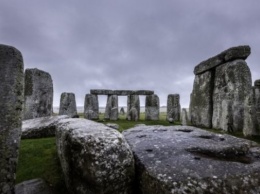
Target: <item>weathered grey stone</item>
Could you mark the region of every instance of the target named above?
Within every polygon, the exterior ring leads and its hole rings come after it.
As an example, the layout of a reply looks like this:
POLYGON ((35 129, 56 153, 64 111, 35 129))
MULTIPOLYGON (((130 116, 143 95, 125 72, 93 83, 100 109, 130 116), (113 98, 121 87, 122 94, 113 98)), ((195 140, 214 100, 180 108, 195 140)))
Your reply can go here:
POLYGON ((239 46, 230 48, 213 57, 206 60, 197 65, 194 70, 194 74, 199 74, 212 69, 213 68, 217 67, 217 66, 230 61, 238 59, 242 59, 244 60, 251 54, 251 50, 249 46, 247 45, 243 46, 239 46))
POLYGON ((260 87, 260 78, 259 80, 255 80, 254 85, 256 87, 260 87))
POLYGON ((119 129, 119 125, 114 123, 107 123, 106 126, 110 127, 117 130, 119 129))
POLYGON ((147 95, 146 97, 145 106, 145 120, 159 120, 160 104, 159 97, 155 94, 151 95, 147 95))
POLYGON ((181 117, 181 121, 182 125, 186 125, 190 124, 190 120, 189 109, 187 108, 182 108, 181 117))
POLYGON ((169 122, 169 119, 173 118, 173 121, 180 121, 181 108, 180 105, 180 95, 178 94, 169 94, 167 100, 167 119, 169 122))
POLYGON ((67 187, 70 192, 79 194, 83 193, 94 194, 110 194, 114 193, 123 194, 133 193, 133 181, 135 176, 133 156, 129 146, 125 140, 122 134, 115 130, 102 124, 92 121, 84 119, 68 119, 60 122, 57 127, 56 140, 58 153, 67 187))
POLYGON ((182 126, 140 126, 122 132, 133 151, 136 163, 136 173, 137 183, 141 193, 157 194, 160 193, 171 193, 178 194, 189 193, 193 194, 204 193, 216 193, 227 194, 234 193, 245 194, 249 193, 254 194, 260 193, 260 147, 254 143, 245 139, 241 139, 228 135, 222 135, 209 132, 194 127, 182 126))
POLYGON ((137 91, 133 91, 132 95, 153 95, 154 93, 154 91, 146 90, 135 90, 137 91))
POLYGON ((121 115, 125 115, 125 111, 123 107, 121 107, 120 112, 121 115))
POLYGON ((42 179, 33 179, 31 180, 25 181, 16 185, 15 188, 15 194, 53 194, 53 193, 49 185, 42 179))
POLYGON ((91 89, 90 92, 90 94, 97 95, 113 95, 114 93, 114 91, 113 90, 99 89, 91 89))
POLYGON ((133 92, 133 90, 114 90, 113 93, 114 95, 123 96, 127 96, 132 94, 133 92))
POLYGON ((129 95, 127 98, 127 118, 128 120, 132 120, 136 121, 139 120, 140 114, 140 103, 139 96, 137 95, 129 95))
POLYGON ((107 102, 105 112, 104 118, 106 119, 113 120, 118 120, 118 96, 116 95, 108 95, 107 100, 107 102))
POLYGON ((24 70, 23 59, 22 55, 19 50, 11 46, 5 45, 0 44, 0 111, 0 194, 9 194, 14 193, 14 188, 16 168, 19 148, 20 142, 22 112, 24 97, 24 70))
POLYGON ((254 87, 252 87, 251 92, 246 96, 244 106, 243 128, 243 132, 244 136, 247 136, 260 135, 260 127, 257 118, 257 114, 256 110, 255 101, 254 87))
POLYGON ((54 137, 55 135, 55 127, 56 125, 60 120, 70 118, 66 115, 63 115, 59 116, 54 116, 37 118, 33 119, 25 120, 22 122, 22 134, 21 138, 24 139, 39 138, 50 137, 54 137))
POLYGON ((256 80, 254 83, 254 87, 253 89, 254 89, 255 105, 257 117, 259 125, 260 125, 260 80, 256 80))
POLYGON ((99 106, 98 99, 97 95, 90 94, 86 94, 85 98, 84 109, 84 118, 88 119, 93 120, 99 119, 99 106))
POLYGON ((235 60, 222 65, 216 68, 215 77, 213 96, 213 113, 212 120, 213 128, 227 130, 228 118, 229 116, 233 117, 233 127, 232 125, 234 131, 242 131, 243 129, 244 109, 244 105, 246 97, 250 94, 252 85, 251 73, 249 68, 244 60, 235 60), (228 111, 228 107, 230 107, 232 111, 228 111))
POLYGON ((25 72, 25 94, 24 92, 25 98, 24 119, 24 120, 47 116, 51 116, 53 111, 53 84, 52 79, 50 74, 41 70, 35 68, 33 69, 26 69, 25 72))
POLYGON ((191 124, 195 126, 202 127, 211 128, 212 126, 212 117, 213 107, 212 96, 214 84, 214 70, 213 72, 207 71, 207 72, 195 76, 195 78, 193 86, 193 90, 191 95, 190 104, 189 111, 190 109, 191 124))
POLYGON ((67 115, 71 117, 75 117, 77 114, 77 108, 76 104, 75 95, 74 93, 65 93, 65 92, 61 94, 60 103, 59 111, 59 115, 67 115))

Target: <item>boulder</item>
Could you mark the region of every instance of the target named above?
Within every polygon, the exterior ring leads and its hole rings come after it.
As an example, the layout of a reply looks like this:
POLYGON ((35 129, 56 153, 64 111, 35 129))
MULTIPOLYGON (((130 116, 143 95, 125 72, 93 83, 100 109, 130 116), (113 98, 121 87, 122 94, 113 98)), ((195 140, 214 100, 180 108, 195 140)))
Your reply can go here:
POLYGON ((133 151, 136 164, 136 175, 139 193, 147 193, 151 194, 166 193, 171 193, 178 194, 189 193, 193 194, 198 193, 219 193, 224 194, 237 193, 244 194, 248 193, 255 194, 260 193, 260 149, 259 145, 253 142, 228 135, 217 134, 199 129, 194 127, 184 126, 139 126, 122 132, 133 151))
POLYGON ((189 111, 190 109, 191 124, 195 126, 209 128, 213 127, 212 126, 212 116, 213 106, 212 97, 214 81, 214 72, 208 71, 201 74, 195 76, 195 78, 193 86, 193 90, 191 95, 190 104, 189 111))
POLYGON ((180 105, 180 95, 178 94, 169 94, 167 98, 167 120, 169 121, 171 119, 174 121, 180 121, 181 108, 180 105))
POLYGON ((137 95, 129 95, 127 98, 127 118, 128 120, 132 120, 136 121, 139 120, 140 114, 140 103, 139 96, 137 95))
POLYGON ((232 117, 233 122, 232 124, 234 131, 242 131, 243 129, 244 109, 244 105, 246 97, 250 94, 252 86, 251 73, 249 68, 244 60, 236 60, 227 63, 217 67, 215 73, 215 77, 213 95, 212 94, 213 100, 213 111, 212 120, 213 128, 217 129, 221 129, 227 131, 228 117, 232 117))
POLYGON ((22 113, 24 98, 24 69, 23 58, 21 52, 15 48, 11 46, 5 45, 0 44, 0 111, 0 193, 5 194, 14 193, 14 189, 15 177, 18 155, 20 143, 20 138, 22 121, 22 113))
POLYGON ((159 97, 155 94, 151 95, 147 95, 146 97, 145 104, 145 120, 159 120, 160 106, 159 97))
POLYGON ((84 118, 92 120, 95 120, 99 119, 99 109, 98 96, 93 94, 86 94, 85 98, 84 109, 84 118))
POLYGON ((57 116, 43 117, 34 119, 24 120, 22 124, 22 134, 21 138, 24 139, 39 138, 50 137, 54 137, 55 135, 55 127, 58 122, 63 119, 69 118, 69 117, 65 115, 60 115, 62 116, 57 116))
POLYGON ((33 69, 26 69, 25 72, 25 90, 24 94, 25 98, 24 116, 23 120, 30 119, 41 117, 50 116, 51 116, 53 111, 53 82, 50 74, 44 71, 35 68, 33 69))
POLYGON ((67 93, 65 92, 61 94, 60 103, 59 111, 59 115, 67 115, 73 118, 74 117, 77 115, 77 108, 76 104, 75 95, 74 93, 67 93))
POLYGON ((239 59, 245 60, 251 53, 251 48, 247 45, 243 46, 239 46, 230 48, 213 57, 206 60, 197 65, 194 69, 194 74, 197 75, 210 70, 224 63, 239 59))
POLYGON ((59 156, 67 187, 70 192, 79 194, 83 193, 94 194, 107 194, 116 193, 118 194, 133 193, 133 183, 135 175, 133 156, 129 146, 121 133, 116 130, 96 122, 84 119, 67 119, 59 122, 57 126, 56 140, 58 155, 59 156))
POLYGON ((25 181, 16 185, 15 188, 15 194, 54 194, 51 189, 49 185, 42 179, 33 179, 31 180, 25 181))

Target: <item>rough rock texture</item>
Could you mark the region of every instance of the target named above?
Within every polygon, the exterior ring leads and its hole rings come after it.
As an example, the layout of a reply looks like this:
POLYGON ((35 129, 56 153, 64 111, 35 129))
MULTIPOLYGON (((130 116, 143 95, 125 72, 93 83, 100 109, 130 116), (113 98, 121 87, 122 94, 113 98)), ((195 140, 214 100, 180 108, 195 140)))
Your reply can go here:
POLYGON ((173 121, 180 121, 181 108, 180 105, 180 95, 178 94, 169 94, 167 98, 167 119, 169 122, 169 119, 173 119, 173 121))
POLYGON ((125 115, 125 111, 123 107, 121 107, 120 112, 121 115, 125 115))
POLYGON ((254 92, 255 102, 256 112, 259 125, 260 125, 260 80, 256 80, 254 83, 254 89, 253 87, 254 91, 252 92, 254 92))
POLYGON ((228 117, 233 117, 233 122, 232 126, 234 131, 243 131, 244 105, 246 97, 250 94, 252 86, 251 73, 249 68, 244 60, 235 60, 222 65, 216 68, 215 77, 213 96, 213 115, 212 120, 213 128, 227 130, 228 117))
POLYGON ((191 95, 190 106, 190 111, 191 121, 192 125, 202 127, 211 128, 212 126, 212 115, 213 107, 212 96, 214 84, 214 72, 207 71, 207 72, 195 76, 195 78, 193 86, 193 90, 191 95))
POLYGON ((96 95, 90 94, 86 94, 85 98, 84 111, 84 118, 92 120, 92 119, 94 120, 99 119, 99 109, 98 96, 96 95))
POLYGON ((244 60, 250 55, 251 51, 250 47, 246 45, 244 46, 239 46, 230 48, 213 57, 206 60, 197 65, 194 70, 194 74, 199 74, 212 69, 224 63, 238 59, 242 59, 244 60))
POLYGON ((68 119, 60 122, 57 126, 56 141, 58 153, 68 189, 71 193, 83 194, 110 194, 114 193, 121 194, 129 194, 133 193, 134 165, 134 161, 132 153, 129 146, 125 140, 122 134, 115 130, 102 124, 92 121, 84 119, 68 119))
POLYGON ((52 190, 51 189, 47 183, 44 180, 40 179, 33 179, 31 180, 25 181, 16 185, 15 188, 15 194, 53 194, 52 190))
POLYGON ((119 129, 119 125, 114 123, 106 123, 106 126, 110 127, 117 130, 119 129))
POLYGON ((104 118, 106 119, 113 120, 118 120, 118 96, 116 95, 108 95, 107 100, 107 102, 105 112, 104 118))
POLYGON ((91 89, 90 92, 90 94, 97 95, 113 95, 114 93, 114 91, 113 90, 99 89, 91 89))
POLYGON ((75 94, 73 93, 62 93, 61 96, 60 100, 59 115, 67 115, 71 117, 75 117, 77 114, 77 109, 76 105, 75 94))
POLYGON ((69 118, 69 117, 65 115, 60 115, 62 116, 57 116, 43 117, 34 119, 24 120, 22 123, 22 139, 39 138, 50 137, 54 137, 55 135, 55 127, 56 125, 60 120, 69 118))
POLYGON ((137 95, 129 95, 127 98, 127 118, 128 120, 132 120, 136 121, 139 120, 140 114, 140 103, 139 96, 137 95))
POLYGON ((182 108, 181 117, 181 121, 182 125, 186 125, 190 124, 190 120, 189 109, 187 108, 182 108))
POLYGON ((185 193, 198 194, 214 193, 229 194, 234 193, 244 194, 248 193, 255 194, 260 193, 260 148, 255 146, 260 146, 250 141, 233 137, 229 135, 222 135, 209 132, 194 127, 182 126, 141 126, 124 131, 123 134, 133 151, 136 163, 136 175, 139 185, 140 193, 146 193, 153 194, 164 193, 181 194, 185 193))
POLYGON ((23 57, 19 50, 11 46, 5 45, 0 44, 0 194, 9 194, 14 192, 14 187, 16 168, 17 161, 20 142, 21 127, 22 121, 21 122, 23 104, 24 98, 23 93, 24 95, 24 72, 23 57))
POLYGON ((145 105, 145 120, 159 120, 160 107, 160 103, 159 98, 157 95, 153 94, 154 95, 148 95, 146 96, 145 105))
POLYGON ((53 107, 53 84, 52 79, 49 73, 43 71, 36 68, 34 69, 26 69, 25 72, 25 91, 24 93, 25 97, 24 120, 47 116, 51 116, 52 115, 53 107))
POLYGON ((254 87, 252 87, 251 92, 246 96, 244 105, 243 128, 243 134, 246 136, 260 135, 260 127, 257 118, 256 105, 255 107, 256 101, 255 103, 254 87))

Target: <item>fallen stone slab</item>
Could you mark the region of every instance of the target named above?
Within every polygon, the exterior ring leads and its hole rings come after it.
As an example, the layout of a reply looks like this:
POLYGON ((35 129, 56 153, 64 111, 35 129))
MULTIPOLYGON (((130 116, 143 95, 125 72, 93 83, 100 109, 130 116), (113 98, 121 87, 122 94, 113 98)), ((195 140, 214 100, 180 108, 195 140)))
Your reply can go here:
POLYGON ((23 139, 40 138, 47 137, 51 137, 55 136, 55 127, 58 122, 63 119, 69 118, 69 116, 65 115, 59 115, 61 116, 57 116, 43 117, 34 119, 24 120, 22 123, 22 134, 21 138, 23 139))
POLYGON ((232 47, 224 51, 217 55, 202 62, 195 67, 194 72, 195 75, 202 73, 211 69, 218 66, 218 65, 234 60, 238 59, 242 59, 244 60, 251 54, 251 50, 250 46, 246 45, 242 46, 232 47))
POLYGON ((86 193, 91 194, 110 194, 114 193, 121 194, 129 194, 133 193, 133 184, 135 175, 133 154, 123 135, 116 130, 102 124, 86 119, 64 119, 57 124, 56 138, 57 150, 67 187, 70 192, 80 194, 86 193))
POLYGON ((15 188, 15 194, 53 194, 53 193, 50 187, 44 180, 39 178, 40 179, 34 179, 26 181, 23 182, 16 185, 15 188))
POLYGON ((136 164, 136 174, 139 191, 141 193, 157 194, 160 193, 170 193, 179 194, 188 193, 192 194, 199 193, 219 193, 223 194, 238 193, 242 194, 249 193, 255 194, 260 192, 260 150, 259 145, 253 142, 228 135, 217 134, 205 131, 194 127, 184 126, 139 126, 122 132, 134 153, 136 164))

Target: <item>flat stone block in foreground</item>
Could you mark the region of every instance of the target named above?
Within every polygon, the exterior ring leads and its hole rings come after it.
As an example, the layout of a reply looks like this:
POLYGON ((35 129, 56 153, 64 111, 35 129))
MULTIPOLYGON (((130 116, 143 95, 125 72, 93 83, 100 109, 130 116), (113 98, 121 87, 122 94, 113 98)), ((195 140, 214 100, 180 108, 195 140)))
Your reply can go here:
POLYGON ((229 135, 220 135, 205 131, 194 127, 182 126, 172 126, 168 127, 162 126, 139 126, 123 132, 125 137, 133 151, 136 163, 136 171, 138 179, 139 189, 139 193, 147 193, 151 194, 166 193, 178 194, 189 193, 218 193, 225 194, 236 193, 243 194, 248 193, 255 194, 260 193, 260 149, 256 143, 246 140, 233 137, 229 135))
POLYGON ((67 119, 62 121, 57 125, 56 138, 57 149, 68 190, 72 193, 83 194, 129 194, 133 193, 134 167, 134 161, 132 153, 123 135, 116 130, 99 123, 84 119, 67 119))

